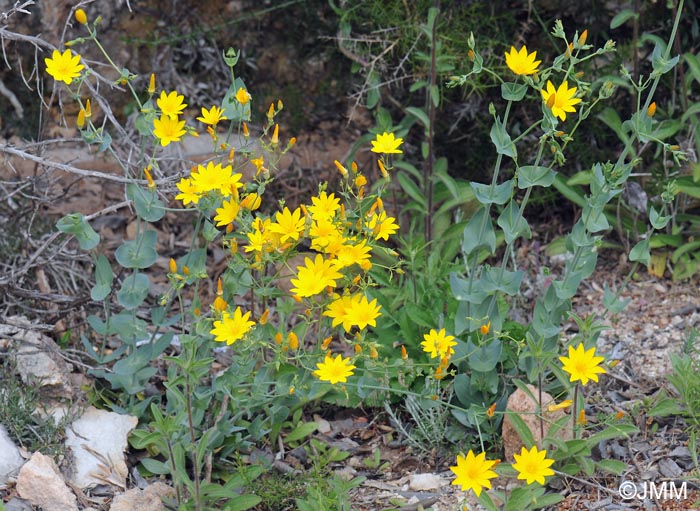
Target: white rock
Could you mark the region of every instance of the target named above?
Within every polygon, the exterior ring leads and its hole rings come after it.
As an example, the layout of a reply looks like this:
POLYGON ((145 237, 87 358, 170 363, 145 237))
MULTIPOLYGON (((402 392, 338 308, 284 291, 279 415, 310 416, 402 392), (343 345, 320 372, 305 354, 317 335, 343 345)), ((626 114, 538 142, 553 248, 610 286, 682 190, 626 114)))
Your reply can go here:
POLYGON ((162 482, 156 482, 143 490, 136 488, 115 497, 110 507, 110 511, 131 511, 135 510, 142 511, 162 511, 165 509, 162 502, 162 497, 174 496, 174 492, 173 488, 162 482))
POLYGON ((0 425, 0 485, 5 485, 10 477, 14 477, 24 463, 24 459, 21 457, 20 452, 16 445, 11 440, 4 426, 0 425))
POLYGON ((69 397, 73 394, 68 375, 72 372, 72 366, 66 362, 60 355, 60 348, 52 339, 38 332, 32 330, 32 324, 25 320, 13 338, 18 345, 15 355, 17 370, 23 382, 28 384, 40 386, 51 391, 56 397, 69 397))
POLYGON ((440 477, 439 475, 430 473, 423 473, 419 474, 411 474, 409 477, 409 489, 413 491, 422 491, 435 490, 447 485, 449 481, 440 477))
POLYGON ((21 498, 28 500, 33 506, 38 507, 46 511, 78 511, 77 499, 67 486, 56 465, 52 459, 36 451, 22 467, 17 478, 17 490, 21 498))
POLYGON ((71 483, 82 489, 97 485, 110 484, 124 489, 128 472, 124 457, 124 451, 127 446, 127 437, 130 431, 136 427, 138 420, 135 416, 122 415, 91 407, 66 430, 66 446, 71 448, 73 455, 73 472, 70 478, 71 483))

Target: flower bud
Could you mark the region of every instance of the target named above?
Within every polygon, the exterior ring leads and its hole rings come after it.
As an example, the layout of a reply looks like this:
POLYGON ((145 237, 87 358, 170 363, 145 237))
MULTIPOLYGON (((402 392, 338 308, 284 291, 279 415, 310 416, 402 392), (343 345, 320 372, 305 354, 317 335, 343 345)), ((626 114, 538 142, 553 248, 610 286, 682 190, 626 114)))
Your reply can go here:
POLYGON ((82 129, 84 126, 86 121, 85 110, 81 108, 79 112, 77 117, 76 124, 79 129, 82 129))
POLYGON ((647 109, 647 112, 646 112, 649 117, 653 117, 655 115, 657 107, 655 102, 652 102, 647 109))
POLYGON ((289 346, 289 349, 294 350, 296 350, 299 346, 299 340, 297 335, 296 335, 293 331, 288 334, 287 338, 289 346))
POLYGON ((82 25, 86 25, 88 21, 87 18, 86 14, 84 10, 80 8, 76 10, 74 14, 76 21, 82 25))
POLYGON ((273 147, 278 145, 279 141, 279 124, 275 124, 275 125, 271 139, 271 144, 273 147))
POLYGON ((588 34, 588 30, 586 28, 581 34, 579 37, 578 42, 580 46, 586 45, 585 44, 588 34))
POLYGON ((177 273, 177 265, 176 261, 172 258, 170 258, 169 263, 169 269, 170 273, 177 273))
POLYGON ((348 171, 338 160, 334 160, 334 163, 339 171, 343 177, 347 177, 348 173, 348 171))
POLYGON ((149 95, 153 95, 155 93, 156 87, 155 74, 151 73, 149 81, 149 83, 147 91, 149 95))

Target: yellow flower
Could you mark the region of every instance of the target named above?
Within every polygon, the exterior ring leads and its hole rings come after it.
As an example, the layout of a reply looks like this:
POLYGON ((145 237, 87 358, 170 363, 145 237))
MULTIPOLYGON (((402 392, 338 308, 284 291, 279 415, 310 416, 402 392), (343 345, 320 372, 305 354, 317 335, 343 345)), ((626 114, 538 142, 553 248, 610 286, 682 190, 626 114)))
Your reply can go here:
POLYGON ((312 373, 323 381, 327 381, 333 384, 346 382, 348 377, 353 376, 353 369, 357 368, 354 366, 349 358, 344 359, 339 353, 334 359, 330 353, 327 353, 323 362, 317 363, 317 370, 312 373))
POLYGON ((421 344, 423 347, 423 351, 429 353, 432 358, 442 358, 451 356, 454 352, 453 346, 458 345, 454 340, 454 336, 446 335, 446 331, 444 328, 439 331, 432 329, 429 333, 424 335, 424 340, 421 344))
POLYGON ((537 55, 537 51, 528 54, 526 46, 524 46, 518 51, 512 46, 509 53, 505 53, 506 66, 516 75, 530 75, 536 73, 541 62, 535 60, 537 55))
POLYGON ((233 189, 238 189, 244 185, 240 182, 242 174, 238 173, 231 175, 232 169, 231 164, 224 167, 219 162, 215 165, 212 161, 207 163, 206 167, 200 164, 197 167, 196 171, 191 174, 193 184, 201 195, 210 191, 218 190, 225 198, 229 196, 233 193, 233 189))
POLYGON ((318 254, 313 262, 310 258, 305 258, 305 265, 298 267, 297 279, 291 279, 291 282, 295 287, 290 291, 300 298, 312 296, 320 293, 327 287, 336 287, 336 280, 342 279, 342 274, 338 271, 334 262, 330 260, 324 259, 322 255, 318 254))
POLYGON ((459 454, 456 460, 458 465, 449 467, 456 477, 451 484, 461 486, 463 491, 473 490, 477 497, 479 496, 483 488, 490 489, 491 485, 490 479, 496 478, 497 474, 491 469, 499 462, 496 460, 485 460, 486 454, 483 452, 475 456, 471 449, 466 456, 459 454))
POLYGON ((196 119, 207 125, 216 126, 221 120, 225 120, 228 118, 223 115, 223 110, 219 107, 214 105, 208 110, 202 106, 202 116, 196 119))
POLYGON ((341 324, 346 331, 350 331, 354 324, 361 330, 367 327, 368 325, 376 327, 376 318, 380 316, 381 305, 377 305, 377 300, 375 299, 369 302, 364 294, 356 294, 354 295, 344 295, 338 298, 329 304, 323 315, 333 319, 332 326, 335 327, 341 324))
POLYGON ((311 240, 311 249, 326 253, 335 254, 342 245, 343 241, 342 234, 337 227, 331 220, 323 218, 312 222, 309 231, 309 236, 311 240))
POLYGON ((184 104, 184 96, 178 94, 176 90, 166 94, 166 92, 162 91, 160 96, 157 100, 157 104, 162 113, 162 116, 166 116, 175 119, 183 112, 187 104, 184 104))
POLYGON ((186 132, 184 128, 185 124, 185 120, 178 121, 177 117, 173 118, 163 114, 159 119, 154 119, 154 128, 153 133, 160 141, 161 146, 165 147, 171 143, 171 142, 179 142, 186 132))
POLYGON ((316 197, 312 197, 312 205, 307 208, 315 220, 323 218, 333 218, 335 214, 340 208, 340 203, 339 199, 335 197, 334 193, 328 195, 324 190, 316 197))
POLYGON ((217 227, 228 225, 233 223, 237 216, 240 209, 239 205, 234 199, 223 201, 221 208, 217 208, 216 211, 217 214, 214 219, 217 223, 216 224, 217 227))
POLYGON ((256 324, 249 320, 250 314, 250 310, 244 314, 238 306, 232 315, 224 311, 222 320, 213 322, 214 327, 210 332, 214 337, 216 342, 225 342, 230 345, 244 337, 251 329, 256 324))
POLYGON ((345 313, 345 318, 350 324, 355 325, 361 330, 362 330, 368 326, 376 327, 376 318, 380 316, 381 305, 378 305, 376 297, 370 303, 365 295, 357 295, 352 301, 349 308, 345 313))
POLYGON ((563 365, 563 370, 570 374, 570 382, 581 381, 582 385, 586 385, 590 379, 598 383, 598 374, 602 374, 606 373, 606 369, 598 365, 604 361, 604 357, 599 356, 595 356, 595 348, 593 347, 586 351, 582 342, 575 349, 570 345, 568 349, 568 357, 558 357, 563 365))
POLYGON ((403 142, 403 138, 395 138, 393 133, 384 132, 383 134, 377 134, 375 140, 371 141, 372 147, 371 151, 376 153, 391 154, 401 154, 402 150, 398 149, 403 142))
POLYGON ((537 447, 533 446, 530 452, 523 446, 520 454, 514 454, 515 463, 511 466, 518 472, 518 479, 525 480, 527 484, 531 484, 537 482, 544 485, 545 477, 554 475, 554 471, 550 467, 555 461, 546 458, 546 450, 538 451, 537 447))
POLYGON ((252 164, 256 167, 256 175, 260 173, 263 168, 264 163, 264 159, 261 155, 259 158, 250 160, 252 164))
POLYGON ((398 231, 398 224, 395 223, 395 218, 387 216, 386 212, 383 211, 378 214, 371 215, 368 220, 367 224, 372 233, 377 240, 381 239, 388 240, 388 237, 398 231))
POLYGON ((491 322, 489 321, 485 324, 481 325, 480 330, 480 331, 482 335, 486 335, 489 333, 491 325, 491 322))
POLYGON ((371 247, 367 245, 367 240, 363 240, 357 244, 352 244, 348 243, 341 245, 337 251, 335 251, 336 260, 338 265, 343 268, 351 266, 356 263, 362 266, 364 261, 369 261, 370 257, 371 247))
POLYGON ((259 208, 261 204, 261 197, 257 193, 253 192, 245 196, 241 201, 241 207, 248 210, 253 211, 259 208))
POLYGON ((552 412, 554 411, 566 409, 570 407, 573 403, 573 401, 569 399, 568 399, 556 404, 550 404, 548 407, 548 411, 552 412))
POLYGON ((182 178, 176 185, 178 189, 181 193, 176 196, 175 198, 182 201, 183 205, 187 205, 191 203, 196 204, 198 203, 200 197, 197 191, 196 187, 194 187, 190 178, 182 178))
POLYGON ((45 58, 46 69, 47 73, 53 77, 57 81, 62 81, 69 85, 72 83, 73 79, 78 77, 81 70, 85 68, 80 62, 80 55, 73 56, 70 50, 66 49, 62 54, 57 50, 53 50, 52 58, 45 58))
POLYGON ((242 105, 246 105, 252 98, 253 97, 249 94, 245 88, 241 87, 242 88, 239 88, 235 96, 238 102, 242 105))
POLYGON ((296 241, 304 230, 306 220, 301 215, 301 208, 296 208, 293 213, 286 206, 282 212, 277 212, 275 216, 276 223, 270 224, 270 231, 281 234, 280 242, 284 243, 290 239, 296 241))
POLYGON ((574 97, 577 91, 576 87, 568 89, 568 81, 564 81, 557 90, 549 79, 546 85, 546 89, 541 90, 542 97, 548 108, 552 110, 553 115, 565 121, 567 112, 572 113, 576 111, 574 106, 582 100, 574 97))

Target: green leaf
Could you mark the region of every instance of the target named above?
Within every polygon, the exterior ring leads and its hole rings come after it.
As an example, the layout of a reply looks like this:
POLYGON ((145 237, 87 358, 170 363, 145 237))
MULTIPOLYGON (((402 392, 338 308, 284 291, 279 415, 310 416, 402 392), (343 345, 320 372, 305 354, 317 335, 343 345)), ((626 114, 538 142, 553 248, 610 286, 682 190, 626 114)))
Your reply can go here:
POLYGON ((648 415, 652 417, 663 417, 683 414, 684 410, 683 406, 678 400, 667 397, 663 397, 649 410, 648 415))
POLYGON ((607 284, 608 283, 604 284, 604 289, 603 304, 607 310, 614 314, 620 313, 627 305, 630 302, 631 298, 622 299, 618 299, 615 293, 614 294, 607 284))
POLYGON ((480 289, 488 293, 499 291, 512 296, 519 294, 520 287, 524 274, 522 270, 511 271, 505 270, 501 267, 497 268, 489 268, 484 270, 482 278, 480 280, 480 289))
POLYGON ((250 101, 243 105, 236 99, 236 94, 240 88, 247 90, 244 83, 240 78, 236 78, 227 91, 223 99, 222 104, 223 115, 231 122, 250 121, 251 115, 251 103, 250 101))
POLYGON ((165 204, 157 197, 157 193, 155 189, 143 188, 135 184, 131 183, 127 185, 127 198, 133 201, 137 215, 144 220, 148 222, 155 222, 161 219, 165 214, 165 204))
POLYGON ((260 496, 249 494, 244 494, 236 497, 232 500, 225 504, 223 508, 224 511, 242 511, 253 508, 259 504, 262 500, 260 496))
POLYGON ((662 54, 664 50, 660 44, 657 44, 654 49, 652 55, 652 65, 654 73, 662 75, 668 72, 675 67, 679 60, 680 54, 670 59, 666 59, 662 54))
POLYGON ((100 301, 106 298, 109 294, 111 290, 111 286, 114 278, 114 274, 111 265, 108 260, 104 255, 100 254, 96 262, 95 275, 95 285, 91 290, 91 298, 96 301, 100 301))
POLYGON ((680 258, 685 254, 689 252, 694 252, 700 248, 700 241, 689 242, 684 244, 672 253, 671 260, 673 264, 677 263, 680 258))
POLYGON ((415 107, 406 107, 406 112, 415 117, 426 129, 430 126, 430 122, 428 117, 426 113, 422 109, 415 107))
POLYGON ((474 182, 469 182, 474 192, 475 196, 480 203, 485 205, 490 204, 496 204, 503 205, 509 200, 512 194, 513 182, 512 180, 508 180, 500 184, 493 186, 490 184, 485 184, 474 182))
POLYGON ((117 293, 117 298, 120 305, 127 309, 133 309, 139 306, 145 299, 147 297, 150 285, 150 279, 144 274, 136 272, 124 279, 121 289, 117 293))
POLYGON ((613 18, 610 23, 610 28, 615 29, 619 27, 623 24, 630 19, 639 17, 638 13, 637 13, 631 9, 625 9, 619 13, 615 16, 613 18))
POLYGON ((102 132, 100 133, 99 144, 99 149, 98 147, 99 152, 103 152, 107 150, 111 145, 112 141, 112 139, 111 135, 107 132, 102 132))
POLYGON ((605 472, 611 473, 615 475, 621 475, 628 467, 627 463, 618 460, 608 459, 603 459, 596 462, 597 467, 601 470, 605 472))
POLYGON ((642 263, 647 267, 650 263, 650 257, 649 238, 642 240, 635 245, 631 250, 629 256, 629 261, 638 261, 642 263))
POLYGON ((535 444, 535 439, 532 435, 532 432, 520 415, 517 414, 517 412, 506 412, 513 428, 525 445, 525 447, 529 448, 535 444))
POLYGON ((517 150, 505 128, 501 122, 500 118, 497 117, 491 129, 490 134, 491 139, 498 153, 516 159, 517 157, 517 150))
POLYGON ((463 253, 467 256, 471 255, 473 251, 479 248, 484 247, 488 248, 491 253, 495 252, 496 244, 496 237, 492 222, 490 217, 486 218, 487 212, 485 208, 480 208, 469 220, 464 230, 462 246, 463 253))
POLYGON ((165 462, 160 461, 149 458, 145 458, 141 460, 141 463, 146 470, 152 474, 165 475, 169 475, 171 472, 169 468, 165 462))
POLYGON ((89 250, 97 246, 100 240, 99 236, 80 213, 72 213, 65 216, 58 220, 56 225, 59 231, 69 234, 73 234, 79 242, 81 249, 85 250, 89 250))
POLYGON ((150 267, 157 259, 158 255, 154 247, 157 240, 157 236, 156 231, 149 230, 142 233, 140 239, 125 241, 115 252, 115 257, 118 263, 125 268, 137 268, 141 269, 150 267))
POLYGON ((500 360, 502 352, 502 343, 499 339, 495 339, 487 345, 476 347, 470 340, 467 344, 468 348, 468 362, 469 366, 473 371, 482 372, 490 372, 495 368, 500 360))
POLYGON ((512 101, 516 102, 522 100, 525 95, 527 91, 527 85, 518 83, 509 82, 501 83, 501 94, 503 98, 508 101, 512 101))
POLYGON ((527 509, 532 502, 533 498, 531 486, 523 486, 514 488, 508 497, 507 501, 502 511, 522 511, 523 509, 527 509))
POLYGON ((519 207, 515 201, 516 200, 511 200, 498 218, 497 223, 502 229, 503 231, 506 243, 509 244, 519 237, 522 236, 527 239, 531 239, 531 230, 525 218, 519 213, 519 207))
POLYGON ((628 438, 632 435, 639 432, 638 428, 629 424, 618 424, 616 425, 609 425, 603 430, 590 436, 587 440, 590 446, 594 446, 604 440, 609 440, 619 438, 628 438))
POLYGON ((671 218, 671 215, 663 216, 652 206, 651 206, 649 214, 649 219, 651 224, 653 228, 659 230, 664 228, 668 223, 671 218))
POLYGON ((541 166, 524 166, 517 169, 518 182, 517 186, 521 189, 525 189, 535 186, 550 187, 556 177, 556 172, 547 167, 541 166))
POLYGON ((299 425, 286 436, 286 442, 293 442, 304 439, 313 433, 318 429, 318 424, 315 422, 307 422, 299 425))
POLYGON ((427 213, 427 201, 422 192, 412 179, 406 174, 401 172, 396 174, 397 179, 405 193, 411 197, 419 206, 424 213, 427 213))

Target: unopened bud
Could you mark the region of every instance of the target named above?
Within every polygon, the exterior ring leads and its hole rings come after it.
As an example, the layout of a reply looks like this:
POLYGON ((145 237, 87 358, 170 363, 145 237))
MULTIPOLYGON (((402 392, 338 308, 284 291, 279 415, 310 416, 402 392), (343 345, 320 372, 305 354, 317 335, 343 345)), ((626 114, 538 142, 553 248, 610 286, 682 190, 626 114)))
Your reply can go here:
POLYGON ((348 173, 348 171, 338 160, 334 160, 334 163, 339 171, 343 177, 347 177, 348 173))
POLYGON ((268 119, 269 122, 271 122, 274 117, 275 113, 274 103, 271 103, 268 110, 266 115, 268 119))
POLYGON ((169 263, 169 269, 170 273, 177 273, 177 265, 176 261, 172 258, 170 258, 169 263))
POLYGON ((243 122, 242 125, 242 129, 244 137, 249 137, 249 130, 247 124, 248 123, 243 122))
POLYGON ((76 10, 74 15, 77 22, 83 25, 86 25, 88 21, 87 18, 86 14, 84 10, 80 8, 76 10))
POLYGON ((580 46, 586 45, 585 44, 588 34, 588 30, 586 28, 581 34, 579 37, 578 42, 580 46))
POLYGON ((147 91, 149 95, 151 95, 155 93, 156 87, 155 75, 153 72, 150 76, 149 83, 147 91))
POLYGON ((653 117, 655 115, 657 107, 655 102, 652 102, 647 109, 647 114, 649 117, 653 117))
POLYGON ((299 346, 299 341, 298 337, 294 332, 290 332, 287 337, 288 341, 289 347, 292 350, 296 350, 299 346))
POLYGON ((279 124, 275 124, 275 125, 271 139, 271 144, 273 147, 279 144, 279 124))

